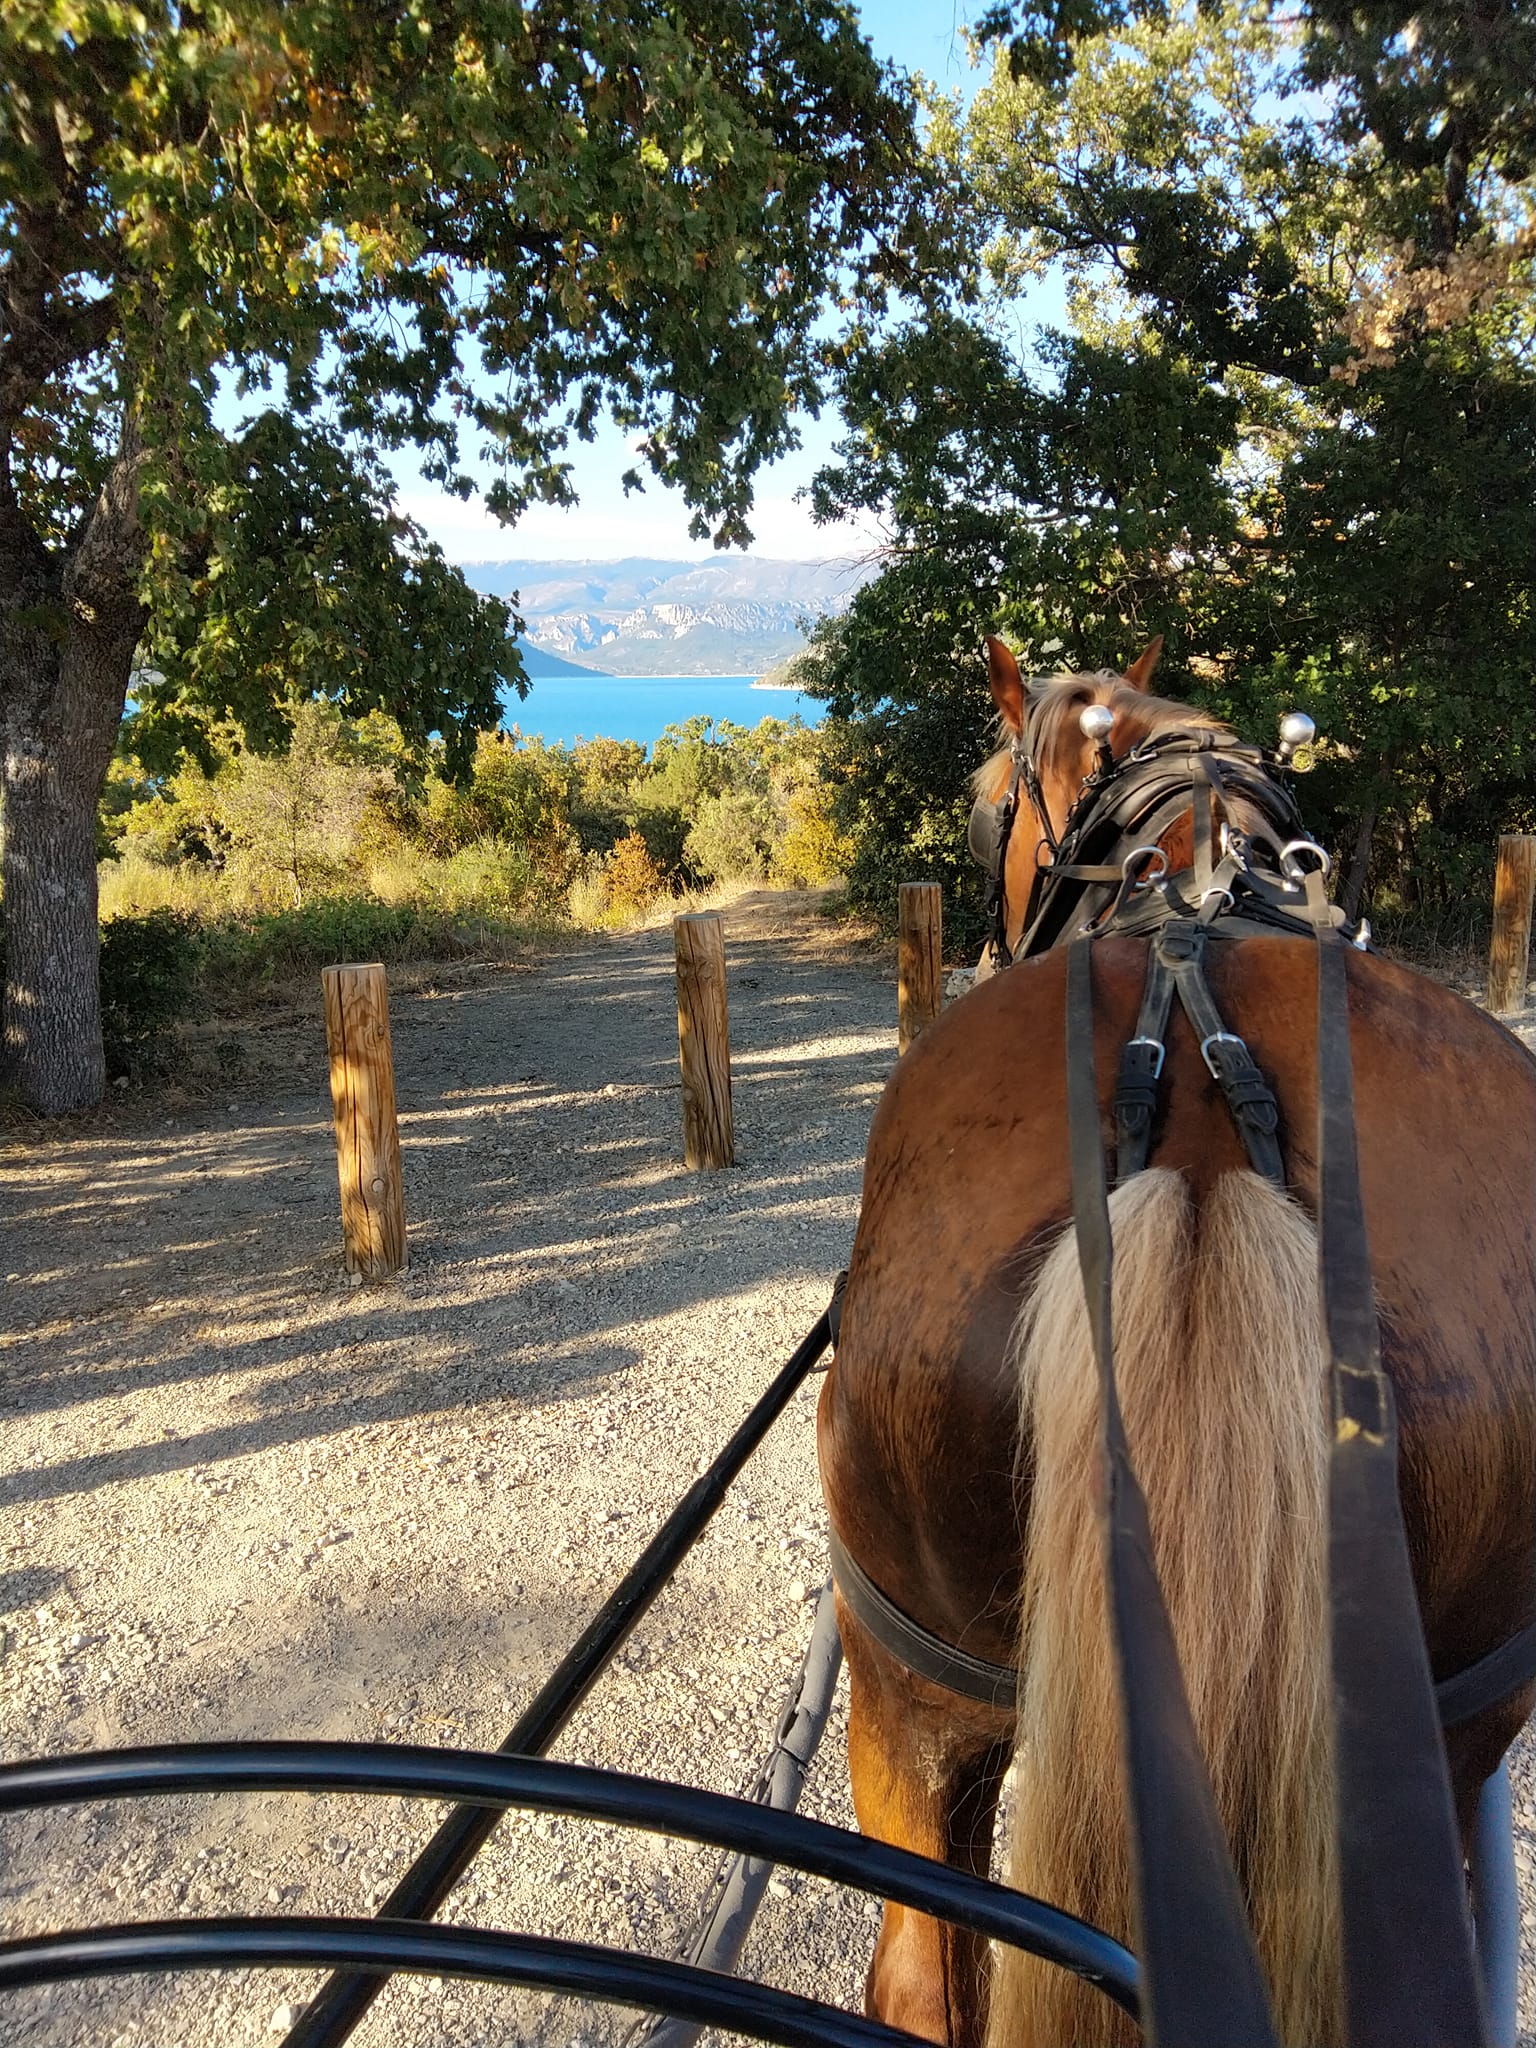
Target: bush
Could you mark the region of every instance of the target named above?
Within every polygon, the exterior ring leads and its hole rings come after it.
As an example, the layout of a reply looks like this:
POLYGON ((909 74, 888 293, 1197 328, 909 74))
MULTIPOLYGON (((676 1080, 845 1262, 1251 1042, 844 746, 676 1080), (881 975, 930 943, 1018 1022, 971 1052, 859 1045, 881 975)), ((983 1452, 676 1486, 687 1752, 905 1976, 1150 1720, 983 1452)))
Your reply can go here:
POLYGON ((666 878, 648 851, 645 840, 636 831, 620 840, 602 865, 606 895, 605 914, 611 921, 622 922, 643 912, 666 888, 666 878))
POLYGON ((707 881, 762 880, 767 871, 777 835, 772 803, 767 796, 742 788, 702 799, 685 845, 686 862, 707 881))
POLYGON ((211 990, 226 991, 312 971, 337 962, 400 959, 428 951, 426 926, 414 904, 389 905, 364 897, 330 896, 287 910, 262 914, 241 920, 226 920, 209 930, 205 941, 206 981, 211 990))
POLYGON ((853 839, 839 829, 835 814, 836 792, 828 785, 816 784, 795 791, 789 800, 786 830, 773 856, 772 872, 775 879, 797 887, 815 887, 846 878, 854 853, 853 839))
POLYGON ((141 915, 114 917, 101 928, 100 985, 104 1044, 109 1075, 115 1078, 158 1066, 172 1026, 188 1009, 198 984, 203 942, 197 920, 184 913, 162 908, 141 915))
POLYGON ((567 898, 568 912, 574 924, 584 929, 602 925, 607 905, 607 887, 604 875, 604 862, 602 857, 594 853, 587 856, 582 869, 570 886, 567 898))

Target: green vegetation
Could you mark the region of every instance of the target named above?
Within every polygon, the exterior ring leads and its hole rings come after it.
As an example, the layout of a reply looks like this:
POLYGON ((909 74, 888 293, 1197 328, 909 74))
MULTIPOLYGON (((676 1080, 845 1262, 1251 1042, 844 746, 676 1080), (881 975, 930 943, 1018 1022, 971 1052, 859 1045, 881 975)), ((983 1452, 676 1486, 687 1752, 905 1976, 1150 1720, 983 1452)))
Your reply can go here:
POLYGON ((1263 737, 1296 704, 1324 735, 1307 808, 1336 855, 1346 906, 1452 924, 1483 903, 1494 835, 1536 824, 1536 20, 1531 1, 997 0, 978 28, 994 69, 968 112, 934 95, 921 144, 910 89, 876 65, 844 0, 413 0, 401 7, 10 0, 0 22, 0 784, 6 945, 2 1056, 21 1099, 55 1112, 95 1101, 105 1076, 102 1031, 177 1001, 180 949, 238 981, 324 952, 483 943, 529 920, 622 918, 690 877, 846 868, 855 905, 888 916, 899 879, 929 873, 950 886, 955 940, 976 935, 981 888, 963 853, 965 783, 990 717, 978 646, 1001 629, 1034 671, 1122 662, 1165 632, 1163 680, 1263 737), (396 509, 391 460, 413 450, 428 479, 506 515, 572 497, 568 453, 607 413, 635 438, 637 470, 683 491, 701 533, 741 544, 758 467, 795 443, 797 409, 837 400, 846 432, 813 494, 819 512, 872 514, 890 538, 884 569, 805 659, 834 714, 808 754, 683 730, 654 751, 520 747, 493 734, 521 674, 510 607, 477 595, 396 509), (100 988, 95 860, 106 851, 111 919, 169 911, 138 949, 117 929, 100 988), (1036 329, 1025 296, 1044 279, 1066 288, 1062 324, 1036 329), (106 782, 133 678, 132 759, 106 782))
POLYGON ((233 725, 204 737, 203 759, 154 777, 126 747, 111 768, 101 822, 102 989, 110 1074, 153 1069, 170 1025, 197 1003, 235 1005, 245 994, 342 958, 423 959, 496 958, 562 928, 623 926, 681 892, 758 879, 803 886, 833 880, 842 848, 831 822, 822 733, 769 718, 753 729, 697 718, 668 729, 649 755, 636 743, 597 739, 568 749, 504 732, 480 734, 467 775, 456 784, 426 770, 397 725, 380 714, 349 722, 330 705, 297 705, 289 747, 272 756, 249 750, 233 725))
POLYGON ((412 449, 428 479, 503 514, 573 499, 568 449, 608 413, 635 438, 637 471, 683 492, 699 532, 742 543, 756 470, 795 441, 794 412, 819 400, 828 312, 872 305, 906 272, 924 212, 909 97, 876 63, 841 0, 408 0, 408 4, 9 0, 0 15, 0 780, 7 940, 2 1049, 21 1098, 53 1113, 90 1104, 103 1086, 92 831, 131 676, 144 723, 139 746, 165 769, 211 714, 261 749, 281 748, 295 701, 325 700, 354 718, 387 711, 416 752, 462 774, 520 672, 508 606, 477 595, 394 507, 388 459, 412 449))
POLYGON ((1302 802, 1334 851, 1348 905, 1444 925, 1486 911, 1495 835, 1536 826, 1536 107, 1536 17, 1526 0, 1479 6, 1187 5, 1050 0, 994 10, 995 69, 967 115, 938 107, 931 149, 969 205, 974 301, 943 295, 920 318, 868 334, 841 359, 846 438, 815 492, 820 510, 875 513, 894 538, 888 567, 823 634, 803 674, 849 725, 842 791, 853 901, 888 916, 897 879, 924 871, 958 888, 974 919, 980 890, 963 852, 965 781, 991 710, 978 646, 986 631, 1004 631, 1032 672, 1125 665, 1155 632, 1168 634, 1159 687, 1215 708, 1261 739, 1293 705, 1313 714, 1324 742, 1302 802), (1031 332, 1019 302, 1045 274, 1066 282, 1065 325, 1031 332))

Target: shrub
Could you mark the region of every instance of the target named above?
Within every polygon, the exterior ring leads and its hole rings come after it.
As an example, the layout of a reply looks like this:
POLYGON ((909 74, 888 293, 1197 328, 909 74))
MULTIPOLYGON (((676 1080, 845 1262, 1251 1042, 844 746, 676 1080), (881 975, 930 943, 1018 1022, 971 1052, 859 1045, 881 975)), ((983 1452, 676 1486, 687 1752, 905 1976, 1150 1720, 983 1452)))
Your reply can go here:
POLYGON ((623 921, 644 911, 666 887, 666 878, 652 857, 640 833, 632 832, 619 841, 603 863, 603 877, 606 893, 605 914, 612 921, 623 921))
POLYGON ((603 870, 603 859, 595 854, 588 856, 582 870, 570 886, 567 899, 569 914, 576 926, 589 928, 602 924, 607 905, 607 887, 603 870))
POLYGON ((772 802, 766 795, 741 788, 702 799, 684 848, 688 865, 708 881, 761 880, 766 874, 777 834, 772 802))
POLYGON ((786 830, 772 860, 773 878, 797 887, 814 887, 845 878, 853 856, 853 840, 839 828, 834 812, 835 792, 826 784, 815 784, 798 790, 789 798, 786 830))
POLYGON ((232 907, 231 892, 225 877, 207 862, 179 861, 168 864, 131 849, 101 863, 98 870, 98 904, 102 923, 162 910, 181 913, 203 923, 228 913, 232 907))
POLYGON ((339 962, 405 958, 424 948, 413 943, 422 937, 420 916, 414 905, 387 905, 365 897, 327 896, 294 908, 221 923, 207 932, 205 980, 209 988, 247 986, 308 972, 339 962))
POLYGON ((101 928, 100 983, 104 1043, 109 1074, 115 1078, 159 1065, 172 1024, 185 1013, 197 988, 202 949, 198 921, 184 913, 162 907, 137 916, 116 916, 101 928))

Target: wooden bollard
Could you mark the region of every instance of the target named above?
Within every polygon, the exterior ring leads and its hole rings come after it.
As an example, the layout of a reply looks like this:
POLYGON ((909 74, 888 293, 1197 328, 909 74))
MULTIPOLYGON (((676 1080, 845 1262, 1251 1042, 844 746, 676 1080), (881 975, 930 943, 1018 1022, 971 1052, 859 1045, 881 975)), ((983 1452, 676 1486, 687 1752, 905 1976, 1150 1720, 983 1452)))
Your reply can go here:
POLYGON ((322 969, 322 977, 347 1271, 377 1281, 401 1270, 406 1262, 406 1230, 385 971, 381 963, 336 965, 322 969))
POLYGON ((898 1006, 898 1050, 901 1054, 939 1016, 942 1005, 942 893, 939 883, 904 883, 899 886, 898 1006))
POLYGON ((1488 1008, 1495 1013, 1508 1013, 1524 1008, 1529 965, 1533 894, 1536 884, 1536 835, 1504 835, 1499 838, 1494 897, 1493 927, 1489 961, 1488 1008))
POLYGON ((723 1168, 734 1164, 729 1032, 724 941, 720 916, 712 912, 677 915, 673 921, 675 950, 685 1158, 690 1169, 723 1168))

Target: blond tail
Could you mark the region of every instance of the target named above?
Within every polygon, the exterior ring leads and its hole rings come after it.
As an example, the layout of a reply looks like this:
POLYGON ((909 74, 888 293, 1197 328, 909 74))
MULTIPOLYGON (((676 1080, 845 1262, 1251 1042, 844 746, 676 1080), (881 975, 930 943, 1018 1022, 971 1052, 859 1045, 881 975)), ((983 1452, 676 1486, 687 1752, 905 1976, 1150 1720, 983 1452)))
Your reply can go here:
MULTIPOLYGON (((1283 2041, 1298 2048, 1337 2040, 1337 1941, 1327 1701, 1325 1489, 1327 1446, 1315 1228, 1296 1204, 1251 1172, 1225 1174, 1197 1210, 1181 1175, 1161 1168, 1139 1174, 1112 1194, 1116 1373, 1132 1455, 1148 1501, 1156 1555, 1194 1716, 1272 1990, 1283 2041)), ((1094 1493, 1099 1397, 1072 1230, 1052 1249, 1014 1337, 1024 1427, 1027 1540, 1011 1882, 1134 1942, 1116 1705, 1094 1493)), ((1136 2037, 1100 1996, 1057 1969, 999 1950, 987 2048, 1097 2048, 1136 2037)))

